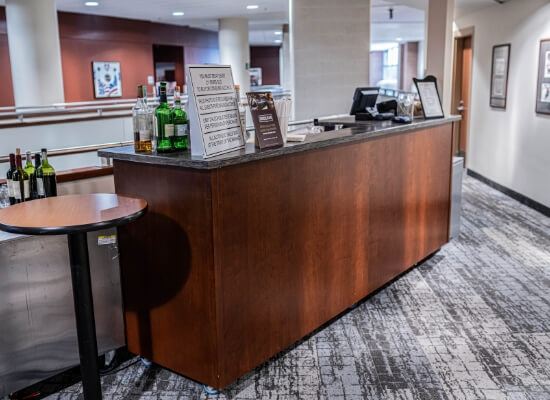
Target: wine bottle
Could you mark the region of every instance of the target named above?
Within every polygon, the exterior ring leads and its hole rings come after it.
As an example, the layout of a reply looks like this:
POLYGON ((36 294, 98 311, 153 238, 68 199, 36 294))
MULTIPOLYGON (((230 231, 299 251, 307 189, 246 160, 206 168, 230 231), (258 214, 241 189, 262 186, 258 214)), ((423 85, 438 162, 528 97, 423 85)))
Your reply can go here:
POLYGON ((157 141, 157 152, 170 152, 173 150, 172 143, 172 137, 174 134, 174 127, 171 116, 171 110, 167 103, 166 84, 165 82, 160 82, 160 94, 159 105, 155 110, 155 122, 157 141))
POLYGON ((30 183, 31 199, 37 199, 39 198, 38 193, 36 170, 40 167, 41 163, 41 157, 40 153, 35 153, 34 158, 34 170, 32 174, 33 175, 29 175, 30 183))
POLYGON ((15 200, 15 204, 30 200, 30 195, 29 176, 25 171, 22 166, 22 160, 21 155, 16 155, 16 169, 13 173, 13 183, 15 200))
POLYGON ((144 152, 152 150, 153 115, 153 113, 146 100, 147 95, 146 86, 138 85, 138 97, 137 102, 133 109, 134 146, 135 152, 144 152))
POLYGON ((24 168, 25 172, 29 175, 29 179, 31 175, 34 174, 34 166, 32 160, 32 156, 30 151, 27 151, 26 154, 26 163, 24 168))
POLYGON ((182 109, 181 102, 180 87, 176 85, 174 93, 174 106, 171 112, 172 120, 174 127, 173 146, 175 150, 183 150, 188 148, 188 141, 189 123, 186 112, 182 109))
POLYGON ((8 191, 10 205, 16 204, 15 203, 15 197, 13 183, 13 173, 16 169, 16 158, 14 153, 10 153, 9 156, 10 163, 10 167, 6 174, 8 191))
POLYGON ((54 168, 49 164, 47 157, 47 149, 41 149, 41 164, 36 170, 37 188, 38 198, 52 197, 57 196, 56 176, 54 168))

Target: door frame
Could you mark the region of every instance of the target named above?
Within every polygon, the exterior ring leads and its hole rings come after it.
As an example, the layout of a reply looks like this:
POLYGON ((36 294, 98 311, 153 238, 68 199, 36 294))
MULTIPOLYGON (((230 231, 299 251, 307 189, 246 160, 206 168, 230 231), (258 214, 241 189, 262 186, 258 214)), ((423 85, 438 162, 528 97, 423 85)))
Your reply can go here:
MULTIPOLYGON (((474 65, 473 61, 474 51, 474 40, 475 34, 474 27, 468 27, 454 32, 453 39, 453 70, 452 85, 451 106, 452 114, 456 113, 460 101, 463 97, 461 92, 462 88, 462 52, 464 39, 471 37, 471 42, 472 59, 471 62, 471 75, 468 99, 468 103, 471 107, 473 71, 474 65)), ((465 166, 467 161, 466 156, 468 152, 471 123, 471 113, 468 113, 469 117, 467 121, 462 121, 458 124, 454 124, 452 144, 453 142, 453 155, 459 155, 465 157, 465 166), (466 154, 462 154, 460 150, 460 124, 466 123, 467 140, 466 138, 466 154)))

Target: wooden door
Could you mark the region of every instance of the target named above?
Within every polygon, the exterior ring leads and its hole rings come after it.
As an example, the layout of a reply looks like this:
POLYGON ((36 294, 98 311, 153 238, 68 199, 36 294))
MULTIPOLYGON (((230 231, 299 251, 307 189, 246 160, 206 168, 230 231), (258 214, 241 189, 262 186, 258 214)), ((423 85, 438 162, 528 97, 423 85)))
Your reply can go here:
POLYGON ((472 37, 468 36, 455 39, 455 59, 454 66, 453 97, 452 112, 461 115, 462 119, 459 123, 455 124, 455 130, 453 140, 453 154, 466 156, 468 141, 468 134, 470 110, 470 96, 471 84, 472 62, 472 37))

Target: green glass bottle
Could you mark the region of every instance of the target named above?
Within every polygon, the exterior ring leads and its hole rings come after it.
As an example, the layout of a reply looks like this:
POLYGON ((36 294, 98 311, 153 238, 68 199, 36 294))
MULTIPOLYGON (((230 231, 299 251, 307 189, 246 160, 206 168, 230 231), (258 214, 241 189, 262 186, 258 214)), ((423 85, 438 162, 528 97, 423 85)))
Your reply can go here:
POLYGON ((29 175, 29 177, 33 174, 34 174, 35 167, 34 166, 32 160, 31 152, 27 150, 26 155, 26 163, 24 168, 25 172, 29 175))
POLYGON ((189 140, 189 123, 188 118, 186 112, 182 109, 181 102, 180 87, 176 85, 174 93, 174 106, 172 110, 172 120, 174 127, 173 146, 175 150, 183 150, 188 148, 189 140))
POLYGON ((54 197, 57 196, 56 176, 54 168, 50 165, 47 156, 47 149, 41 149, 42 157, 41 155, 42 160, 41 165, 36 169, 35 173, 37 181, 37 190, 38 198, 54 197))
POLYGON ((172 142, 172 138, 174 135, 174 126, 172 122, 172 117, 171 110, 167 102, 166 86, 166 82, 160 82, 160 94, 159 105, 155 110, 155 122, 157 141, 157 152, 171 152, 173 149, 172 142))

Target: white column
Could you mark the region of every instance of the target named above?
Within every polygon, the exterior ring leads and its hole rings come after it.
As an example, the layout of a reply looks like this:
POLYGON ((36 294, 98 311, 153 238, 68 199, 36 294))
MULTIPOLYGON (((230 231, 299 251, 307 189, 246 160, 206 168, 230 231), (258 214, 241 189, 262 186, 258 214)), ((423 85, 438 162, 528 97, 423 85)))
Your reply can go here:
POLYGON ((244 96, 250 89, 249 67, 250 63, 250 50, 248 36, 248 20, 244 18, 225 18, 219 20, 219 37, 220 63, 226 65, 231 65, 234 80, 241 88, 240 92, 244 96))
POLYGON ((283 27, 282 45, 281 50, 282 56, 281 85, 284 90, 292 90, 292 76, 291 69, 293 64, 291 59, 290 42, 290 38, 289 25, 285 24, 283 27))
POLYGON ((454 46, 453 30, 454 8, 455 0, 429 0, 429 5, 426 22, 427 23, 426 54, 426 75, 433 75, 437 78, 444 111, 447 115, 450 113, 451 106, 452 88, 453 44, 454 46))
POLYGON ((55 0, 6 0, 6 18, 10 59, 15 101, 16 107, 39 105, 45 105, 64 102, 63 80, 57 14, 55 0))
POLYGON ((291 59, 293 63, 293 81, 295 116, 297 120, 306 119, 342 113, 349 113, 355 87, 368 86, 369 78, 370 22, 370 0, 290 0, 290 27, 291 59))

